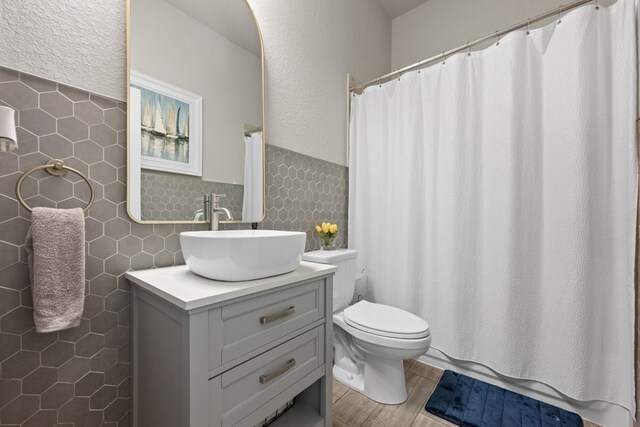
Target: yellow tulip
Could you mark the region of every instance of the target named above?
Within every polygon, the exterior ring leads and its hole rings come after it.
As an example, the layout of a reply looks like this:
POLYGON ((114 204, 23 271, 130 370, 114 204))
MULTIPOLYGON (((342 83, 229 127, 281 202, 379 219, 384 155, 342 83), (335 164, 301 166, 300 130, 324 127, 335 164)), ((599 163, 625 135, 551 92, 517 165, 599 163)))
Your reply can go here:
POLYGON ((321 226, 316 226, 316 231, 317 233, 321 233, 322 231, 322 230, 321 226))
POLYGON ((332 224, 331 226, 330 224, 330 228, 329 231, 333 234, 337 233, 338 229, 338 228, 337 224, 332 224))
POLYGON ((328 233, 330 228, 330 224, 326 223, 323 223, 322 226, 322 230, 324 233, 328 233))

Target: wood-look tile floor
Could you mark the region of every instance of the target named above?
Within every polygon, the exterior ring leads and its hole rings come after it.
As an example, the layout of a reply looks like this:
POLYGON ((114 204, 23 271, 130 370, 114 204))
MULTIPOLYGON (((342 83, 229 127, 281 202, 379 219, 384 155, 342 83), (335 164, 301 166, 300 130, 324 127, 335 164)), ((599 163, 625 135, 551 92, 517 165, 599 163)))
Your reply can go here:
MULTIPOLYGON (((457 427, 453 424, 425 411, 424 407, 444 372, 440 369, 414 360, 408 360, 404 363, 408 394, 407 401, 400 405, 384 405, 376 402, 334 380, 333 385, 333 427, 341 427, 457 427)), ((597 425, 585 420, 584 427, 598 427, 597 425)))

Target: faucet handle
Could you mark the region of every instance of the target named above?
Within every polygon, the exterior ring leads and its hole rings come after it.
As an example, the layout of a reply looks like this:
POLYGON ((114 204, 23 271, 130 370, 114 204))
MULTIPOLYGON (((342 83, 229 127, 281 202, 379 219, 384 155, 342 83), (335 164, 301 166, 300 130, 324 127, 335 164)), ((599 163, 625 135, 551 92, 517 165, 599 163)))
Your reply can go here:
POLYGON ((212 193, 211 195, 213 203, 217 203, 219 202, 221 197, 226 197, 226 194, 220 194, 212 193))

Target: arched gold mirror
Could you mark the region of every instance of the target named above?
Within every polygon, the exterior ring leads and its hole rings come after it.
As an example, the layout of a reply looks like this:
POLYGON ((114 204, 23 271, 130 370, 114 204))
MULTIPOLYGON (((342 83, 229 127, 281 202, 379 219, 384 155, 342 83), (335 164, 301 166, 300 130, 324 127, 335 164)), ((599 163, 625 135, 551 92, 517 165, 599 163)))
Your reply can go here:
POLYGON ((209 221, 211 200, 225 211, 220 222, 260 222, 264 216, 264 150, 263 52, 261 35, 252 11, 245 0, 127 0, 128 128, 127 210, 134 221, 145 223, 184 223, 209 221))

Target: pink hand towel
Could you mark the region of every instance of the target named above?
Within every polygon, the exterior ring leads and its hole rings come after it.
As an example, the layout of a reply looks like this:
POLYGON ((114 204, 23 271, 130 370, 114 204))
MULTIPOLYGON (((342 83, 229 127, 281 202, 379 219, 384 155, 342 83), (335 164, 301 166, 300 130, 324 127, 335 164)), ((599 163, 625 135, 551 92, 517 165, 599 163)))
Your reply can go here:
POLYGON ((59 209, 36 207, 32 213, 32 225, 27 235, 25 243, 30 268, 36 332, 43 333, 58 331, 78 326, 83 312, 85 287, 85 231, 84 214, 82 209, 59 209))

